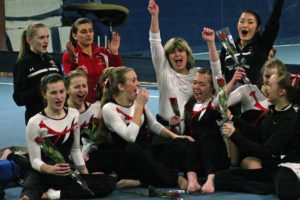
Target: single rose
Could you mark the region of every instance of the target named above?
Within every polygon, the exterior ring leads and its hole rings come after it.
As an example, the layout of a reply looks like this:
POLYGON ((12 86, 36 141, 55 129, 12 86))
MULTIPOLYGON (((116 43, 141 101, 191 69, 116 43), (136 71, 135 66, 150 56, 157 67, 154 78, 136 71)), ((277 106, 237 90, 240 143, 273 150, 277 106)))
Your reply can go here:
POLYGON ((39 137, 38 135, 35 139, 35 142, 40 145, 41 144, 43 143, 43 137, 39 135, 39 137))
POLYGON ((217 83, 219 86, 220 87, 224 87, 225 85, 225 81, 223 77, 219 77, 221 78, 217 78, 217 83))

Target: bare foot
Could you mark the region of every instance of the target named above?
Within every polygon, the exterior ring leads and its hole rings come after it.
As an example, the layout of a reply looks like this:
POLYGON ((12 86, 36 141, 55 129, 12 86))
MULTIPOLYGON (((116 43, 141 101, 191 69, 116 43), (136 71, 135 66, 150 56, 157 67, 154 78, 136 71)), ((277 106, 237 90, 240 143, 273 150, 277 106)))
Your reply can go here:
POLYGON ((201 190, 201 185, 197 182, 190 183, 189 181, 187 189, 187 193, 191 193, 196 192, 201 190))
POLYGON ((141 185, 141 182, 139 180, 127 179, 120 179, 122 180, 118 181, 116 187, 119 189, 131 187, 137 187, 141 185))
POLYGON ((97 175, 103 175, 105 173, 101 172, 93 172, 90 174, 97 175))
POLYGON ((43 200, 48 200, 48 196, 47 192, 44 192, 41 198, 43 200))
POLYGON ((30 200, 30 198, 26 195, 25 195, 21 197, 20 200, 30 200))
POLYGON ((0 160, 7 160, 8 155, 13 152, 9 149, 5 149, 3 152, 1 157, 0 160))
POLYGON ((187 190, 188 186, 188 181, 186 180, 187 179, 181 176, 178 176, 178 184, 180 188, 180 189, 185 190, 187 190))
POLYGON ((41 198, 41 199, 46 200, 53 200, 60 199, 60 190, 55 190, 51 188, 46 192, 44 192, 41 198))
POLYGON ((207 178, 207 180, 203 186, 201 190, 202 193, 213 193, 215 191, 214 184, 214 176, 216 175, 212 174, 209 174, 207 178))
POLYGON ((197 178, 197 174, 194 172, 188 172, 187 174, 188 182, 187 193, 192 193, 198 191, 200 191, 201 187, 201 186, 198 182, 197 178))

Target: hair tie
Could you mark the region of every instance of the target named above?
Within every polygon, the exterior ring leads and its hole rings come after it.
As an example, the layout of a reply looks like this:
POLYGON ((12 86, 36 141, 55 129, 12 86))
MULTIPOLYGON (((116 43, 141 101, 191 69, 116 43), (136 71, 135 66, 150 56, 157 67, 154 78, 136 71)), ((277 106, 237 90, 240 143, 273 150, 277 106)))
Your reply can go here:
POLYGON ((105 88, 108 88, 109 84, 109 79, 107 77, 104 82, 105 83, 103 83, 105 88))

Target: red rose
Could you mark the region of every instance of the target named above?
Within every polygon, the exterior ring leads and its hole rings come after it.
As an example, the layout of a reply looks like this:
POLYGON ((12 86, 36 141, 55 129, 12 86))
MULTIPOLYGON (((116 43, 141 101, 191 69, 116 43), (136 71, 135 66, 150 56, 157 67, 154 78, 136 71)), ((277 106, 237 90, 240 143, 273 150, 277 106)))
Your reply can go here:
POLYGON ((226 86, 225 85, 225 81, 223 77, 219 78, 217 78, 217 83, 219 86, 220 87, 226 86))
POLYGON ((170 197, 176 199, 180 198, 180 193, 178 192, 171 192, 170 195, 170 197))
POLYGON ((43 137, 39 135, 39 136, 36 137, 35 140, 36 143, 41 144, 43 143, 43 137))
POLYGON ((227 35, 223 32, 220 33, 220 38, 222 42, 224 42, 228 40, 227 35))
POLYGON ((177 103, 177 98, 175 97, 169 97, 169 102, 170 100, 171 105, 176 105, 177 103))

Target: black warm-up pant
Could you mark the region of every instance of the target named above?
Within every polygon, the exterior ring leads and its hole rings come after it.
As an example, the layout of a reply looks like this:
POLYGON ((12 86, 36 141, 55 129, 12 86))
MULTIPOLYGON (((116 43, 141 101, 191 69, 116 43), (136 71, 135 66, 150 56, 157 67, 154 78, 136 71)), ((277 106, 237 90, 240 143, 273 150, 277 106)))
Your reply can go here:
POLYGON ((232 170, 226 170, 218 172, 215 175, 214 182, 216 191, 226 191, 239 192, 259 194, 273 194, 275 193, 274 184, 272 177, 266 170, 262 169, 234 169, 232 170))
POLYGON ((195 146, 197 151, 197 156, 200 162, 199 172, 199 176, 203 177, 207 177, 207 175, 212 174, 213 174, 217 171, 219 171, 229 169, 230 164, 230 160, 228 157, 226 146, 219 145, 208 136, 206 135, 205 135, 201 137, 195 142, 195 146))
POLYGON ((191 171, 197 172, 197 160, 195 151, 192 143, 187 140, 181 139, 175 139, 169 142, 165 142, 147 147, 142 146, 136 143, 130 143, 123 149, 115 148, 111 154, 113 156, 112 165, 117 174, 119 179, 135 179, 140 180, 142 184, 166 187, 178 186, 178 171, 188 172, 191 171))
POLYGON ((280 200, 293 200, 300 199, 300 182, 298 178, 294 172, 290 169, 286 167, 279 167, 276 173, 275 178, 275 190, 280 200))
POLYGON ((86 175, 80 175, 88 184, 89 188, 92 190, 95 195, 93 196, 87 191, 82 188, 76 181, 69 176, 58 176, 40 173, 33 169, 31 169, 27 174, 24 180, 24 183, 22 191, 21 196, 27 195, 31 200, 40 200, 43 193, 47 191, 48 189, 52 188, 56 190, 61 190, 61 199, 72 199, 89 198, 102 197, 107 195, 114 191, 116 186, 116 179, 108 175, 94 175, 90 174, 86 175))

